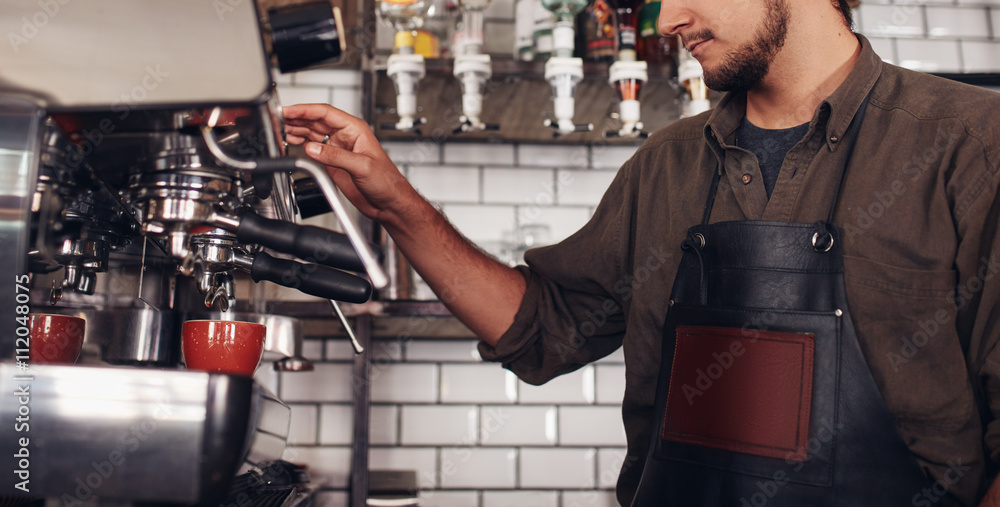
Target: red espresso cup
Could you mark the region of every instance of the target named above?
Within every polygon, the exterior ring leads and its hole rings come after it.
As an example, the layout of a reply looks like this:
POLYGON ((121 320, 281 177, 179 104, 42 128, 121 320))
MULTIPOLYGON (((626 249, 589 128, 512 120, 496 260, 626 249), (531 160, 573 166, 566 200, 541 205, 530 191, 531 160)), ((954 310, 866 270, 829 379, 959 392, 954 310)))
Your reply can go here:
POLYGON ((266 334, 266 327, 262 324, 246 322, 210 320, 190 320, 182 323, 182 351, 187 369, 245 376, 252 376, 262 356, 266 334))
POLYGON ((29 358, 30 362, 38 364, 74 364, 80 355, 85 338, 85 322, 84 318, 54 314, 29 314, 29 328, 30 344, 29 358))

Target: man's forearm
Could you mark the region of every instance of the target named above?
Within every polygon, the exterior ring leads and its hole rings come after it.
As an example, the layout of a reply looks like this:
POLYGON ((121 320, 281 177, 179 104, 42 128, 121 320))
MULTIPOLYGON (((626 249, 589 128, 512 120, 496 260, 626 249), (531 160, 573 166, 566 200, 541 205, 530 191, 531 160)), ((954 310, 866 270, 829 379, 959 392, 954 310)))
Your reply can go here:
POLYGON ((431 204, 422 199, 415 199, 404 212, 382 219, 381 223, 417 272, 455 316, 487 343, 494 345, 512 323, 524 295, 526 284, 524 278, 518 271, 495 260, 478 249, 455 229, 431 204))

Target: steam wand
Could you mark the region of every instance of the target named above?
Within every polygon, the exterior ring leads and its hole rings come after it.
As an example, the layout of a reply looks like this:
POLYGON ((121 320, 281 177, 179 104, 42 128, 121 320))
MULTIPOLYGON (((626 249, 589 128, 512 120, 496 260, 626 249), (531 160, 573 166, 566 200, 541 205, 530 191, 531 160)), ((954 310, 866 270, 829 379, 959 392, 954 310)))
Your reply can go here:
POLYGON ((344 328, 350 339, 356 354, 360 354, 364 352, 364 348, 357 339, 355 334, 352 329, 337 301, 331 299, 330 302, 341 324, 344 328))

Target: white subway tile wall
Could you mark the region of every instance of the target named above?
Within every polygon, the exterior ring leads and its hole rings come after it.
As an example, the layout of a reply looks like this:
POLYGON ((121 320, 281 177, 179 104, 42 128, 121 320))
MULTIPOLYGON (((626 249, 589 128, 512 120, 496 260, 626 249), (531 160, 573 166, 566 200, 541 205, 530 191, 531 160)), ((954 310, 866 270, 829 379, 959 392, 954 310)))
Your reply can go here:
POLYGON ((286 402, 350 402, 353 398, 351 364, 320 363, 315 365, 315 370, 308 372, 284 372, 280 374, 281 387, 279 397, 286 402))
POLYGON ((532 386, 522 381, 518 381, 520 388, 520 403, 525 404, 584 404, 589 405, 595 403, 595 365, 587 365, 575 371, 556 378, 540 386, 532 386))
POLYGON ((869 40, 875 53, 881 57, 883 61, 894 64, 898 61, 896 57, 895 40, 888 38, 872 37, 869 40))
POLYGON ((599 201, 618 171, 606 170, 559 170, 557 174, 557 180, 560 184, 559 188, 558 205, 577 205, 586 206, 599 201))
POLYGON ((550 206, 555 204, 556 181, 552 170, 540 170, 503 167, 499 168, 488 167, 483 170, 483 201, 487 203, 550 206))
POLYGON ((558 493, 553 491, 490 491, 483 494, 483 507, 558 507, 558 493))
POLYGON ((611 489, 615 487, 620 472, 627 456, 627 449, 624 447, 620 448, 604 448, 598 449, 597 461, 598 471, 598 487, 602 488, 611 489))
POLYGON ((972 9, 948 7, 935 7, 927 6, 926 13, 928 36, 935 38, 956 38, 962 36, 969 38, 987 38, 991 35, 988 19, 983 9, 972 9))
POLYGON ((350 445, 353 440, 353 410, 351 404, 327 404, 322 406, 320 413, 319 434, 319 443, 322 445, 350 445))
POLYGON ((313 445, 317 443, 317 405, 307 405, 291 404, 289 432, 288 443, 292 445, 313 445))
POLYGON ((381 364, 375 363, 372 369, 370 378, 371 388, 371 398, 373 402, 386 402, 435 403, 438 399, 439 375, 439 366, 435 364, 381 364))
POLYGON ((608 491, 572 491, 570 492, 564 492, 562 498, 562 507, 619 507, 619 503, 616 498, 614 492, 608 491))
POLYGON ((596 402, 599 404, 620 404, 623 399, 625 388, 625 373, 624 366, 620 364, 601 364, 595 365, 596 373, 596 402))
POLYGON ((531 445, 544 446, 551 446, 557 444, 558 425, 557 421, 558 413, 556 406, 482 406, 481 411, 480 444, 490 446, 531 445))
POLYGON ((437 361, 460 362, 482 362, 478 349, 478 342, 474 340, 411 340, 406 347, 406 361, 437 361))
MULTIPOLYGON (((372 445, 381 446, 394 446, 398 444, 399 440, 399 415, 400 407, 396 405, 373 405, 371 409, 369 417, 370 422, 369 429, 369 440, 372 445)), ((346 424, 345 420, 340 423, 346 424)))
POLYGON ((577 448, 553 447, 551 448, 525 448, 521 450, 520 487, 534 489, 544 489, 553 488, 573 490, 590 489, 596 489, 596 448, 577 448))
POLYGON ((464 507, 477 506, 481 495, 479 491, 456 491, 434 490, 424 490, 420 492, 421 507, 464 507))
POLYGON ((440 445, 444 446, 471 445, 477 443, 479 428, 479 409, 473 405, 434 405, 420 406, 402 406, 400 421, 401 445, 440 445))
POLYGON ((573 167, 584 168, 589 166, 590 150, 585 146, 538 145, 528 144, 520 144, 518 148, 518 165, 522 167, 573 167))
MULTIPOLYGON (((378 341, 370 348, 375 359, 371 375, 370 468, 417 470, 423 505, 431 507, 611 507, 617 505, 613 490, 624 456, 620 410, 624 387, 624 367, 621 351, 539 387, 516 380, 498 365, 481 363, 475 340, 378 341)), ((620 166, 635 152, 635 146, 562 146, 458 142, 442 144, 420 141, 383 143, 386 150, 402 171, 445 212, 465 235, 483 245, 513 240, 520 225, 548 224, 552 243, 563 239, 586 222, 620 166)), ((275 372, 269 362, 261 365, 254 377, 290 405, 292 412, 286 460, 309 464, 315 482, 326 488, 316 499, 320 507, 347 506, 351 453, 353 380, 350 368, 355 355, 346 339, 306 340, 303 354, 317 364, 314 372, 275 372)), ((881 58, 912 69, 937 72, 1000 72, 1000 0, 865 0, 854 13, 859 31, 867 35, 881 58)), ((346 70, 316 70, 275 77, 281 103, 328 102, 355 115, 361 112, 361 72, 346 70)), ((502 33, 513 22, 513 0, 494 0, 486 16, 489 33, 502 33)), ((496 36, 491 50, 500 51, 511 44, 509 38, 496 36)), ((379 48, 391 47, 392 36, 378 29, 379 48)))
POLYGON ((455 203, 480 203, 480 186, 479 169, 467 167, 448 167, 420 166, 410 168, 407 173, 407 178, 420 193, 428 200, 438 203, 450 202, 455 203))
POLYGON ((516 485, 518 450, 513 448, 486 448, 467 445, 445 447, 440 450, 440 488, 447 489, 514 489, 516 485))
POLYGON ((517 380, 513 373, 500 368, 495 364, 441 364, 441 379, 440 390, 442 403, 514 403, 517 399, 517 380))
MULTIPOLYGON (((624 371, 620 353, 540 386, 527 385, 497 364, 481 362, 475 339, 415 340, 378 340, 370 345, 370 351, 387 351, 372 366, 371 384, 373 401, 370 414, 370 469, 409 469, 417 471, 424 505, 485 507, 489 505, 567 505, 568 500, 603 506, 609 488, 613 488, 623 456, 624 434, 620 418, 624 371)), ((308 464, 315 477, 327 490, 321 500, 329 507, 346 506, 354 412, 348 395, 353 387, 350 369, 353 356, 332 352, 343 339, 326 340, 326 360, 317 359, 314 372, 285 372, 276 380, 292 410, 289 445, 284 458, 308 464)))
POLYGON ((896 41, 898 57, 902 66, 924 72, 931 72, 954 73, 961 72, 961 66, 959 46, 959 42, 955 40, 900 39, 896 41))
POLYGON ((590 445, 613 446, 625 446, 626 442, 624 429, 621 420, 621 409, 616 406, 564 406, 559 408, 559 443, 564 446, 583 446, 590 445))

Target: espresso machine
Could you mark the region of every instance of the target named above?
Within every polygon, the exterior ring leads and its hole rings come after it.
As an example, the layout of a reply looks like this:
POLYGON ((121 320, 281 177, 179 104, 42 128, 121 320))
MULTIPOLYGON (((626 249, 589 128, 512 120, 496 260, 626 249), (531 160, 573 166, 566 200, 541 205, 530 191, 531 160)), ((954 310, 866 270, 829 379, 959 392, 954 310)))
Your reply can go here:
POLYGON ((0 261, 9 268, 0 287, 0 505, 46 500, 64 504, 216 504, 226 499, 238 473, 252 471, 262 477, 281 456, 288 433, 289 407, 251 378, 185 370, 180 353, 181 322, 200 315, 260 322, 269 327, 265 354, 282 370, 309 369, 300 352, 301 327, 292 319, 263 314, 262 283, 275 283, 329 300, 346 326, 337 302, 362 303, 388 282, 374 251, 342 205, 336 188, 321 164, 287 155, 272 74, 337 59, 345 48, 340 12, 325 1, 266 10, 251 0, 172 0, 168 1, 88 0, 84 2, 0 0, 0 26, 9 44, 0 44, 0 261), (38 365, 29 363, 25 313, 70 314, 86 318, 86 347, 97 355, 74 365, 38 365), (292 177, 308 176, 340 220, 342 233, 300 225, 292 177))

